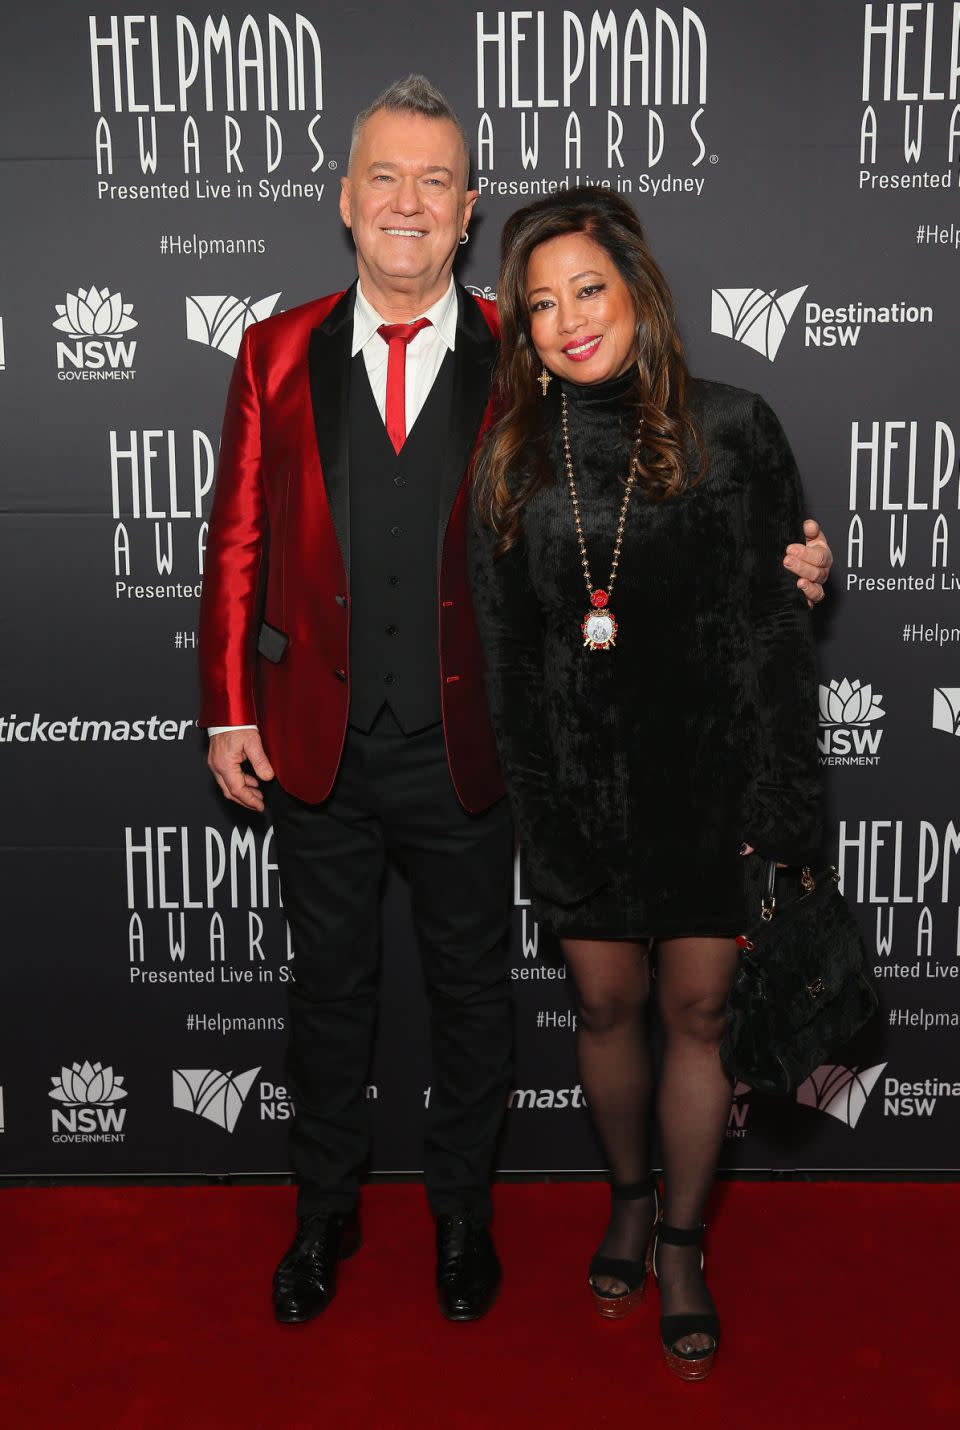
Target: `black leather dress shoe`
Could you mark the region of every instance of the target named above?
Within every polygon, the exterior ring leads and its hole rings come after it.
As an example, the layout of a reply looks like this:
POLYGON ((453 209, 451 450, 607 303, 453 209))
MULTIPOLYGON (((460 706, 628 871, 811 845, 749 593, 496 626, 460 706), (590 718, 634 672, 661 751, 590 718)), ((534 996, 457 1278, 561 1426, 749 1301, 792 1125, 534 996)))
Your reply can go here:
POLYGON ((323 1213, 307 1217, 300 1221, 295 1239, 276 1269, 273 1282, 273 1302, 276 1319, 283 1323, 300 1323, 311 1319, 327 1307, 336 1293, 337 1269, 339 1261, 353 1255, 360 1246, 359 1217, 355 1211, 346 1215, 323 1213))
POLYGON ((456 1322, 472 1321, 482 1317, 491 1307, 500 1285, 501 1269, 491 1236, 485 1225, 465 1217, 442 1215, 437 1217, 437 1286, 440 1308, 447 1319, 456 1322))

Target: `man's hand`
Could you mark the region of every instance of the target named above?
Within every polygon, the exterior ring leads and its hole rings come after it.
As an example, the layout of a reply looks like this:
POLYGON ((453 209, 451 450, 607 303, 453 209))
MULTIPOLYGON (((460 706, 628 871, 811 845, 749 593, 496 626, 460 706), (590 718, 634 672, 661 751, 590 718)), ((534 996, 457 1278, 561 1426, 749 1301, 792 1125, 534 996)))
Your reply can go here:
POLYGON ((829 577, 833 562, 833 555, 817 522, 808 518, 803 525, 806 540, 805 545, 795 544, 788 545, 783 565, 798 576, 797 585, 806 598, 810 608, 824 600, 824 586, 829 577))
POLYGON ((274 779, 274 771, 266 755, 257 730, 252 727, 218 733, 209 740, 208 765, 226 798, 254 811, 263 812, 264 800, 259 787, 260 781, 274 779), (250 775, 242 769, 243 762, 248 761, 255 773, 250 775))

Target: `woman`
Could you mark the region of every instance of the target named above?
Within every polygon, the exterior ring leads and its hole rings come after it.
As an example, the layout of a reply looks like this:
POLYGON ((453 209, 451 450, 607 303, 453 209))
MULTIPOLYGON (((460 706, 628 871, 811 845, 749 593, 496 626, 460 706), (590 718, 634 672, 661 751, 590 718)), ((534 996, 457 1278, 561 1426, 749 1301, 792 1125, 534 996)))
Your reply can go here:
POLYGON ((653 1263, 662 1298, 661 1336, 668 1365, 684 1379, 702 1379, 712 1367, 721 1331, 702 1271, 702 1220, 729 1114, 732 1088, 719 1060, 726 996, 737 962, 736 936, 756 915, 748 894, 751 852, 792 865, 814 858, 819 840, 815 675, 808 609, 781 562, 782 546, 801 537, 801 493, 796 467, 778 420, 763 399, 739 389, 690 378, 685 368, 670 294, 630 204, 608 191, 588 188, 538 201, 515 214, 504 228, 498 301, 503 337, 496 386, 499 415, 478 457, 471 574, 500 754, 538 917, 558 934, 577 991, 579 1074, 612 1171, 610 1222, 589 1271, 600 1313, 621 1316, 640 1299, 647 1266, 653 1263), (665 1042, 657 1102, 665 1168, 663 1216, 648 1154, 652 1075, 645 1028, 651 940, 658 949, 658 990, 665 1042))

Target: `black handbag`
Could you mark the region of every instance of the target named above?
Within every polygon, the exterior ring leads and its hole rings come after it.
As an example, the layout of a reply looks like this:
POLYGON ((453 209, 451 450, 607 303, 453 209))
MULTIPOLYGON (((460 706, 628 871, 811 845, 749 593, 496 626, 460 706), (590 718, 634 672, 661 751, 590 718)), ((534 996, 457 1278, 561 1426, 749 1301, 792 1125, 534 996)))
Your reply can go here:
POLYGON ((867 976, 868 953, 855 918, 838 887, 839 876, 834 866, 814 875, 807 866, 798 874, 779 870, 772 860, 765 870, 759 922, 737 940, 742 957, 728 996, 725 1035, 719 1053, 729 1075, 759 1091, 788 1095, 820 1065, 831 1060, 874 1014, 878 1003, 876 991, 867 976), (776 892, 778 872, 785 886, 798 880, 795 897, 777 899, 776 892))

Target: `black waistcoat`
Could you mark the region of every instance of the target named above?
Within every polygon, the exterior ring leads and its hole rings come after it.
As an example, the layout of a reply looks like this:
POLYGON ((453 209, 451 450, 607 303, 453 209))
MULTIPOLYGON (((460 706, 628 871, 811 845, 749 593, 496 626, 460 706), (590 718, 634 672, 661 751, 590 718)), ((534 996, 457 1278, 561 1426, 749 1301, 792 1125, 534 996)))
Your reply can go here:
POLYGON ((437 539, 443 458, 453 390, 453 354, 446 353, 429 395, 399 454, 395 452, 374 399, 362 352, 352 359, 349 407, 350 558, 351 617, 350 622, 351 724, 368 730, 386 702, 407 734, 441 721, 440 671, 439 667, 437 539))

